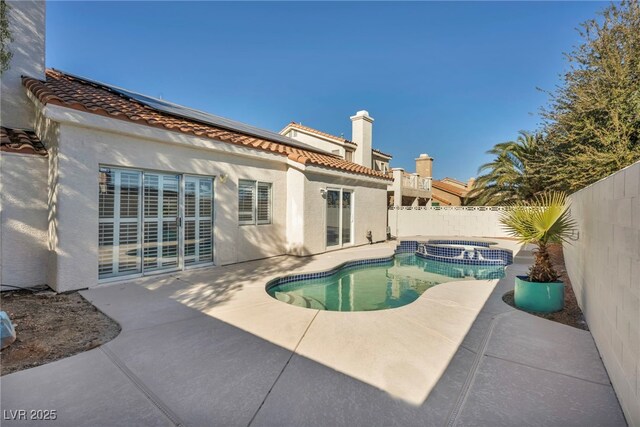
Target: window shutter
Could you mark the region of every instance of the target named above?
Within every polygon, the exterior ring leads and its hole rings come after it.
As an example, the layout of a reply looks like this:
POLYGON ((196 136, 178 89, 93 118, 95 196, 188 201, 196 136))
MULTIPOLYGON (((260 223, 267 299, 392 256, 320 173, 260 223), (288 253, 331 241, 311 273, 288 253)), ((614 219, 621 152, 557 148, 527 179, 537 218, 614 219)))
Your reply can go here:
POLYGON ((114 234, 114 223, 99 223, 99 262, 98 266, 99 270, 99 277, 104 277, 113 274, 114 261, 113 258, 114 234))
POLYGON ((258 183, 257 189, 258 193, 257 202, 257 224, 267 224, 271 223, 271 198, 272 200, 271 191, 271 183, 258 183))
POLYGON ((120 174, 120 218, 137 218, 139 214, 140 173, 138 172, 126 172, 122 171, 120 174))
POLYGON ((138 225, 141 212, 141 180, 142 174, 138 171, 111 170, 102 167, 99 177, 99 200, 98 211, 99 215, 98 236, 98 270, 100 279, 110 277, 141 272, 140 257, 140 234, 138 225))
POLYGON ((198 208, 199 218, 197 229, 198 233, 198 246, 197 250, 198 254, 198 262, 209 262, 213 261, 213 237, 212 233, 213 219, 212 215, 213 211, 213 181, 208 178, 200 178, 198 188, 198 196, 199 204, 198 208))
POLYGON ((115 180, 113 172, 109 171, 110 172, 101 172, 99 176, 99 218, 111 219, 114 217, 115 195, 115 180))
POLYGON ((255 181, 248 181, 240 180, 238 187, 238 192, 239 196, 238 200, 239 206, 238 205, 239 223, 242 224, 251 224, 255 223, 254 213, 256 184, 255 181))

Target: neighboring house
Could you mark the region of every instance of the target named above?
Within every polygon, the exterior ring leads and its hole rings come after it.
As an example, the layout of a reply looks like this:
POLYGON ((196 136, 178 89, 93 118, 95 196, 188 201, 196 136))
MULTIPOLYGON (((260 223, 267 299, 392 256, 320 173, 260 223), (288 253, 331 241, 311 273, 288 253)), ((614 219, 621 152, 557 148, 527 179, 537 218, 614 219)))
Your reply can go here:
POLYGON ((310 146, 330 152, 345 159, 387 174, 393 178, 393 182, 388 185, 388 206, 457 206, 462 204, 462 200, 473 184, 473 179, 466 183, 447 177, 440 181, 432 181, 434 159, 427 154, 421 154, 415 161, 415 173, 407 173, 401 168, 390 168, 389 163, 393 156, 372 148, 373 130, 374 119, 370 117, 368 112, 363 110, 358 112, 350 118, 352 122, 352 140, 347 139, 342 136, 337 136, 294 122, 288 124, 281 130, 279 134, 290 137, 310 146))
POLYGON ((390 194, 389 201, 389 206, 460 206, 467 194, 474 185, 474 177, 465 183, 449 177, 439 180, 432 180, 433 166, 433 158, 426 154, 421 154, 416 160, 416 172, 411 174, 407 173, 401 168, 393 168, 394 183, 392 184, 393 190, 390 194))
POLYGON ((433 193, 432 197, 432 201, 431 206, 452 206, 451 202, 433 193))
POLYGON ((283 135, 290 137, 309 145, 338 155, 344 159, 381 172, 386 173, 390 170, 389 165, 392 156, 372 147, 372 126, 374 119, 370 117, 367 111, 361 110, 351 117, 352 125, 352 140, 345 139, 343 135, 339 137, 295 122, 290 123, 279 133, 283 135))
MULTIPOLYGON (((3 285, 21 286, 45 283, 59 292, 95 286, 108 281, 210 265, 221 265, 284 254, 309 255, 347 246, 367 244, 369 232, 374 242, 386 239, 386 190, 392 179, 383 172, 346 160, 343 156, 282 135, 55 70, 44 70, 44 2, 11 2, 10 19, 14 41, 10 46, 15 54, 10 69, 2 77, 2 176, 2 254, 0 275, 3 285)), ((368 116, 354 116, 355 142, 366 139, 368 116)))
POLYGON ((433 158, 426 154, 422 154, 415 159, 416 165, 416 172, 411 174, 404 171, 404 168, 392 168, 392 174, 394 181, 388 192, 388 206, 427 206, 431 204, 432 194, 432 189, 431 184, 432 180, 433 158))
POLYGON ((444 205, 461 206, 465 197, 472 188, 474 184, 474 178, 470 178, 468 182, 466 183, 448 177, 441 180, 434 180, 432 183, 433 194, 435 200, 437 197, 439 205, 444 205))
POLYGON ((474 184, 475 180, 474 178, 470 178, 468 182, 463 182, 454 178, 448 177, 444 177, 440 182, 453 185, 461 189, 466 190, 468 191, 473 184, 474 184))
POLYGON ((402 168, 390 168, 389 163, 393 156, 379 150, 372 148, 373 130, 373 120, 367 111, 363 110, 350 117, 352 124, 352 141, 341 136, 337 136, 294 122, 289 123, 280 133, 312 146, 329 151, 345 159, 387 174, 392 177, 394 181, 388 185, 388 205, 417 206, 426 206, 431 201, 431 171, 433 159, 424 153, 416 161, 416 174, 406 174, 402 168))

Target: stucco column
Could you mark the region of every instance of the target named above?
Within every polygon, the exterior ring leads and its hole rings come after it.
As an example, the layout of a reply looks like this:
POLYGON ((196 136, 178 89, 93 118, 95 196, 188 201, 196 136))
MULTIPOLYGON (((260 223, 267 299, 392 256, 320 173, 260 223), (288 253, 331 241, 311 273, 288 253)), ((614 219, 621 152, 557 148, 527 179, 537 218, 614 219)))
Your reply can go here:
POLYGON ((304 202, 305 192, 305 177, 303 172, 293 167, 289 167, 287 171, 287 198, 286 229, 287 253, 294 255, 305 255, 304 244, 304 230, 305 218, 304 214, 305 208, 304 202))
POLYGON ((402 206, 402 180, 404 169, 402 168, 392 168, 393 178, 394 180, 392 185, 394 198, 394 206, 402 206))

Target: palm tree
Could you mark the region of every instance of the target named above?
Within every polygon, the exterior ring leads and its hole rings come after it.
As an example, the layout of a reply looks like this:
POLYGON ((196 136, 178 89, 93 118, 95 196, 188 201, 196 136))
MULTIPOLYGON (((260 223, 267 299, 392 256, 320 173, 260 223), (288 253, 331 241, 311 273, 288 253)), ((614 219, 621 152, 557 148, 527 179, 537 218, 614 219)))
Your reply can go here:
POLYGON ((571 217, 566 195, 561 192, 552 192, 538 195, 530 202, 525 201, 515 204, 511 210, 503 212, 500 221, 510 235, 516 237, 521 243, 526 244, 532 243, 537 245, 534 264, 529 271, 529 280, 533 282, 546 283, 558 281, 558 274, 553 267, 549 257, 548 247, 549 243, 560 243, 567 240, 577 225, 571 217))
POLYGON ((520 130, 518 138, 514 141, 510 141, 497 144, 486 153, 495 156, 494 160, 481 166, 478 171, 480 175, 476 181, 473 190, 467 195, 467 204, 480 205, 505 205, 524 200, 530 200, 543 189, 531 166, 532 161, 540 154, 539 144, 543 137, 539 134, 533 134, 520 130))

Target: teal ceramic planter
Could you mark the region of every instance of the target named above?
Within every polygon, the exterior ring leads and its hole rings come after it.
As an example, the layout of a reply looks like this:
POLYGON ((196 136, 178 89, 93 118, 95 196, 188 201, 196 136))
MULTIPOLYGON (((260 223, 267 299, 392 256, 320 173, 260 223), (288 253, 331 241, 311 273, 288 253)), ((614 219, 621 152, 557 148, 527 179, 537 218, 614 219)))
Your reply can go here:
POLYGON ((517 276, 515 280, 514 299, 516 307, 528 311, 547 313, 555 312, 562 310, 564 301, 564 286, 563 282, 540 283, 536 282, 529 282, 527 276, 517 276))

